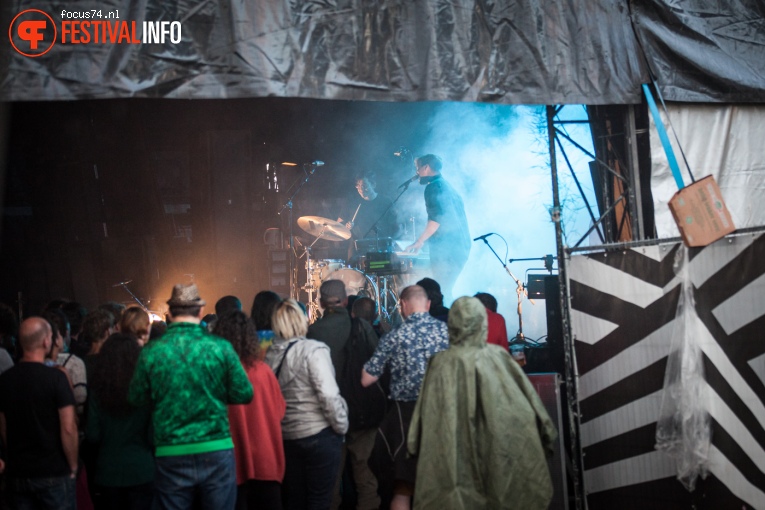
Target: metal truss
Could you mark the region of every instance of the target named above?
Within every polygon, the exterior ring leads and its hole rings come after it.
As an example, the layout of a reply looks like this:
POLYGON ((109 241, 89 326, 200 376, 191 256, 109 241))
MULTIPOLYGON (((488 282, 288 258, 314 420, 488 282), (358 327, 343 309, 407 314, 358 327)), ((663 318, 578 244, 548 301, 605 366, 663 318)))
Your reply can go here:
POLYGON ((562 120, 557 118, 563 106, 553 106, 553 117, 548 126, 554 137, 556 147, 563 159, 576 185, 591 221, 590 229, 571 247, 578 247, 595 230, 602 244, 644 239, 642 200, 639 172, 637 145, 637 130, 635 120, 635 106, 617 107, 587 107, 588 118, 580 120, 562 120), (567 151, 578 150, 592 158, 591 171, 598 201, 597 214, 587 199, 579 179, 574 170, 567 151), (595 154, 588 150, 570 136, 565 130, 565 124, 590 124, 595 154))
POLYGON ((562 341, 564 353, 564 380, 566 387, 566 398, 569 466, 574 505, 579 510, 587 507, 580 430, 580 412, 578 394, 578 370, 570 321, 570 296, 568 272, 569 256, 595 230, 602 244, 636 241, 644 239, 642 200, 640 184, 635 106, 587 107, 587 119, 563 120, 558 117, 563 107, 548 105, 546 109, 548 138, 553 197, 552 217, 555 227, 558 262, 562 341), (575 183, 591 221, 591 227, 571 248, 564 244, 561 206, 558 183, 558 152, 575 183), (597 210, 589 203, 566 151, 578 150, 592 158, 591 171, 596 192, 597 210), (594 154, 571 137, 565 130, 565 124, 589 124, 593 135, 594 154))

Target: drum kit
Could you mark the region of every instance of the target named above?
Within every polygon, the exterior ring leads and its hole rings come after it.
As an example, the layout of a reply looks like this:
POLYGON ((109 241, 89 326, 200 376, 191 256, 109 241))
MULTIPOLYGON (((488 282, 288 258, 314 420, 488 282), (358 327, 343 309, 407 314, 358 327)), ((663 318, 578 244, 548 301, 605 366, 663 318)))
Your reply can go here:
POLYGON ((316 237, 313 243, 304 250, 306 273, 306 284, 300 288, 308 294, 308 308, 310 321, 314 321, 321 316, 319 288, 324 281, 339 280, 345 284, 347 296, 370 297, 377 302, 381 320, 391 325, 395 325, 402 320, 397 309, 398 304, 399 276, 407 272, 413 265, 414 254, 393 251, 397 244, 390 238, 365 239, 356 241, 357 250, 362 254, 356 264, 352 267, 343 260, 335 259, 312 259, 311 248, 320 239, 339 242, 350 239, 352 234, 347 226, 337 221, 317 216, 303 216, 297 219, 298 226, 307 233, 316 237))

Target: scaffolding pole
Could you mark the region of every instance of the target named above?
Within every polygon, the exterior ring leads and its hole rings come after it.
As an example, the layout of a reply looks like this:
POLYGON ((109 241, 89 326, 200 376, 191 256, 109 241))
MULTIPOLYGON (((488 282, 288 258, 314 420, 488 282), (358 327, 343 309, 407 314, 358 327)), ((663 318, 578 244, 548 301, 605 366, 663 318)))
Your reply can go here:
POLYGON ((568 256, 563 241, 563 234, 561 222, 561 209, 558 185, 555 118, 560 108, 549 104, 546 108, 547 118, 548 141, 553 197, 553 205, 551 216, 555 226, 556 245, 558 258, 559 302, 561 314, 562 338, 564 353, 564 374, 566 401, 568 420, 567 424, 570 437, 570 442, 568 454, 570 458, 570 473, 573 490, 573 502, 576 510, 583 510, 587 508, 584 489, 583 476, 583 459, 580 440, 580 417, 578 397, 578 380, 575 353, 570 329, 568 280, 567 273, 568 256))

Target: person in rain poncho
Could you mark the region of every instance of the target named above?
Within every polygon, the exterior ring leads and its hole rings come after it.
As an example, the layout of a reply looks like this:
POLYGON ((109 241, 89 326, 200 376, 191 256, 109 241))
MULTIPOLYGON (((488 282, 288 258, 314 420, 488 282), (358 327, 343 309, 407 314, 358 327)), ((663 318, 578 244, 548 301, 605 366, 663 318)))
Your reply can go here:
POLYGON ((507 351, 496 345, 487 344, 487 316, 483 304, 474 297, 461 297, 452 305, 448 323, 450 348, 434 355, 430 360, 409 431, 408 448, 410 454, 417 455, 417 484, 414 496, 414 509, 484 509, 521 508, 525 510, 546 509, 552 497, 552 486, 546 455, 550 455, 557 433, 540 399, 528 379, 507 351))

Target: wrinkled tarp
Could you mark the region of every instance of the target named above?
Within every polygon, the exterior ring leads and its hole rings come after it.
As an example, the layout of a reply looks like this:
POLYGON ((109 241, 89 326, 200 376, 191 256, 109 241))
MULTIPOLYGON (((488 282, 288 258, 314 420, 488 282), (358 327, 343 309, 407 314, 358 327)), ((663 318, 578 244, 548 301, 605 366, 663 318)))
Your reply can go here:
POLYGON ((687 102, 765 102, 765 2, 758 0, 719 1, 715 0, 631 0, 632 11, 636 34, 645 50, 650 69, 656 75, 663 94, 668 100, 687 102))
MULTIPOLYGON (((765 135, 765 105, 744 105, 730 106, 669 103, 667 107, 671 122, 696 180, 709 175, 714 175, 736 227, 741 228, 765 225, 765 209, 761 204, 765 191, 765 152, 761 149, 765 135)), ((669 167, 668 161, 652 119, 649 132, 651 149, 651 191, 654 202, 656 229, 659 238, 676 237, 680 234, 668 206, 669 201, 678 189, 669 167)), ((684 164, 682 156, 668 123, 666 115, 662 109, 661 115, 666 127, 686 186, 692 182, 684 164)))
MULTIPOLYGON (((411 0, 261 0, 248 2, 220 1, 104 0, 92 5, 84 1, 65 5, 70 11, 95 7, 105 12, 119 9, 121 21, 181 21, 184 40, 178 44, 57 44, 48 54, 37 58, 24 57, 5 45, 8 70, 0 89, 0 98, 10 101, 132 97, 219 98, 272 96, 391 101, 440 100, 493 102, 511 104, 627 104, 640 102, 640 84, 648 80, 636 32, 668 100, 685 101, 765 101, 763 1, 726 2, 699 0, 661 2, 657 0, 574 0, 567 1, 411 0), (635 19, 635 30, 630 23, 630 9, 635 19)), ((61 23, 61 4, 48 0, 3 2, 3 16, 8 22, 23 9, 34 8, 49 12, 57 23, 61 23)))

